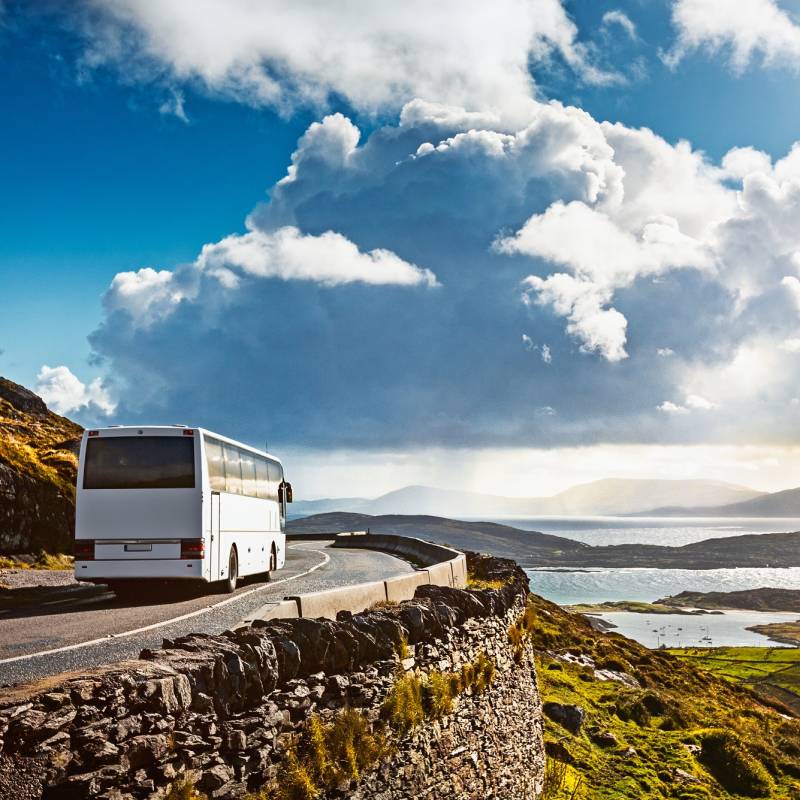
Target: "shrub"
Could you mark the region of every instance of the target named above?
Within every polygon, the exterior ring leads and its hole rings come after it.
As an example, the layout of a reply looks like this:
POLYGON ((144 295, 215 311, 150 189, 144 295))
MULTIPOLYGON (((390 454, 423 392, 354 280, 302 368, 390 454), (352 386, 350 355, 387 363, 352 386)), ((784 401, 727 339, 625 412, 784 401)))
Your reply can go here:
POLYGON ((720 729, 713 729, 705 734, 702 739, 701 760, 721 785, 731 792, 751 797, 766 797, 771 794, 772 784, 768 774, 763 765, 757 761, 733 732, 720 729))
POLYGON ((178 781, 173 783, 169 791, 165 796, 165 800, 205 800, 206 796, 198 791, 192 783, 188 781, 178 781))
POLYGON ((423 721, 424 717, 424 709, 422 703, 422 682, 419 677, 412 673, 408 673, 398 678, 383 704, 383 711, 393 729, 400 735, 404 735, 423 721))
POLYGON ((451 680, 451 675, 438 672, 434 672, 429 677, 423 688, 424 707, 427 715, 433 718, 439 718, 450 713, 453 707, 453 684, 451 680))

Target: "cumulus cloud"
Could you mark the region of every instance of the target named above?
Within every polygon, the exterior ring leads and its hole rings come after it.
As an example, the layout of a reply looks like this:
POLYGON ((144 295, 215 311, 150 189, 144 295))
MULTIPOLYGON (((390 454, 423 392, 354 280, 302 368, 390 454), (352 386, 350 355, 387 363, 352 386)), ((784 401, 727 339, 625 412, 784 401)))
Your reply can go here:
POLYGON ((241 276, 264 279, 312 281, 328 287, 357 282, 374 285, 423 286, 438 286, 435 275, 429 270, 404 261, 389 250, 377 248, 365 253, 345 237, 330 230, 318 236, 304 235, 295 227, 286 226, 269 233, 253 230, 245 234, 228 236, 218 242, 204 245, 195 262, 175 271, 148 268, 116 274, 103 299, 107 312, 124 311, 139 325, 147 326, 170 315, 182 301, 196 299, 201 275, 211 276, 219 285, 220 290, 232 290, 238 288, 241 276))
POLYGON ((684 403, 680 404, 670 401, 665 401, 658 405, 657 409, 662 412, 672 415, 685 415, 695 411, 709 411, 718 408, 716 404, 699 395, 690 394, 686 398, 684 403))
POLYGON ((625 347, 627 319, 615 309, 605 307, 611 297, 610 292, 589 281, 577 279, 565 273, 556 273, 545 279, 538 276, 530 276, 522 282, 525 288, 524 301, 529 304, 533 293, 535 302, 541 305, 551 305, 556 314, 568 319, 567 332, 578 339, 584 352, 597 352, 610 362, 619 361, 628 357, 625 347))
POLYGON ((37 376, 36 391, 50 408, 59 414, 65 414, 93 407, 96 410, 105 415, 112 414, 116 407, 99 377, 87 385, 82 382, 65 366, 50 367, 43 364, 37 376))
POLYGON ((626 358, 626 319, 619 311, 606 307, 616 290, 628 286, 638 277, 663 273, 670 269, 689 267, 709 270, 713 265, 713 257, 701 243, 681 233, 676 219, 666 216, 647 222, 637 236, 615 224, 608 216, 577 200, 566 205, 557 201, 543 214, 531 217, 515 235, 497 241, 497 250, 507 253, 524 253, 571 269, 573 274, 557 273, 545 279, 533 275, 524 281, 527 288, 538 293, 536 303, 551 305, 556 313, 569 319, 567 330, 580 340, 585 351, 598 352, 611 362, 626 358))
POLYGON ((732 67, 738 72, 743 71, 755 58, 760 57, 767 66, 785 65, 797 69, 800 65, 800 28, 795 19, 774 0, 738 0, 735 4, 725 0, 676 0, 673 6, 672 19, 678 35, 675 45, 666 57, 667 63, 674 66, 689 52, 702 48, 715 52, 729 48, 732 67))
POLYGON ((499 0, 491 5, 475 0, 446 0, 434 4, 416 0, 401 5, 357 2, 332 5, 306 0, 288 6, 275 0, 184 3, 165 3, 154 0, 88 0, 89 11, 80 20, 89 45, 82 61, 88 69, 112 63, 129 80, 167 80, 175 84, 193 83, 212 93, 257 105, 267 105, 286 111, 299 104, 320 106, 334 93, 362 112, 396 109, 415 97, 479 109, 493 109, 517 117, 527 109, 534 89, 529 67, 558 56, 585 82, 603 84, 615 81, 617 76, 597 66, 560 0, 499 0))
POLYGON ((146 268, 118 274, 105 297, 106 318, 90 340, 120 390, 125 419, 186 419, 252 438, 254 429, 307 446, 497 445, 531 441, 542 447, 592 440, 636 441, 695 435, 711 440, 774 436, 793 396, 791 354, 780 346, 800 330, 800 228, 800 148, 773 162, 756 151, 737 148, 716 164, 685 142, 670 144, 649 131, 596 121, 585 112, 556 103, 535 103, 517 126, 493 113, 417 101, 407 104, 397 123, 377 127, 365 138, 351 119, 336 113, 314 123, 300 140, 283 177, 247 218, 245 231, 206 245, 194 262, 171 269, 146 268), (557 355, 558 369, 531 369, 531 352, 546 365, 557 355), (662 413, 683 417, 677 427, 655 423, 662 413))

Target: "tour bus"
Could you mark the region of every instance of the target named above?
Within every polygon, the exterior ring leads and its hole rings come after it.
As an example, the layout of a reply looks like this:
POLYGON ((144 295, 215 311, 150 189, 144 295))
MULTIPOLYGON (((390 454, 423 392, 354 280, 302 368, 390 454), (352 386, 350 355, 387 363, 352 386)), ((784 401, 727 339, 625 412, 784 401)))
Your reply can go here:
POLYGON ((224 589, 233 592, 240 577, 269 573, 285 565, 286 552, 285 535, 286 503, 293 501, 291 485, 285 482, 281 462, 270 454, 203 429, 181 426, 117 426, 85 431, 81 443, 76 499, 75 576, 80 581, 107 584, 120 594, 129 593, 145 579, 168 581, 224 582, 224 589))

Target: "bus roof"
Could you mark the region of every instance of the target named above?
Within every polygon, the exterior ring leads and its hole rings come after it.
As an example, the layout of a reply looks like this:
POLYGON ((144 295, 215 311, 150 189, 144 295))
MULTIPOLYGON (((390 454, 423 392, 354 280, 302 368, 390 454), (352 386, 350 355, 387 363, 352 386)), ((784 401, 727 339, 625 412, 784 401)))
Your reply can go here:
MULTIPOLYGON (((200 432, 204 437, 209 436, 220 441, 225 444, 233 445, 281 463, 281 459, 268 452, 209 430, 202 428, 185 425, 114 425, 105 427, 91 428, 92 432, 96 431, 98 435, 125 436, 135 431, 137 435, 180 435, 181 431, 188 430, 200 432)), ((84 436, 88 436, 89 430, 84 430, 84 436)))

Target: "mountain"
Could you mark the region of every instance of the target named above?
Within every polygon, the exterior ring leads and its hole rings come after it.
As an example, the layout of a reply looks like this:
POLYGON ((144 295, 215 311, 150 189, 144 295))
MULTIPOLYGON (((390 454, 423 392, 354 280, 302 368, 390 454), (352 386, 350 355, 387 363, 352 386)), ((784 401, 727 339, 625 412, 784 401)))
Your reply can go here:
POLYGON ((5 378, 0 378, 0 552, 28 552, 45 549, 51 552, 71 552, 71 536, 74 520, 74 500, 78 450, 82 428, 69 420, 50 411, 42 400, 31 391, 5 378))
POLYGON ((796 488, 762 495, 745 501, 713 506, 694 507, 682 505, 657 508, 648 513, 658 516, 693 516, 728 517, 800 517, 800 488, 796 488))
POLYGON ((362 514, 328 513, 290 521, 287 530, 288 534, 301 535, 370 529, 374 533, 393 533, 414 536, 463 549, 486 552, 515 559, 524 568, 555 567, 572 571, 590 568, 630 568, 708 569, 746 567, 800 567, 800 533, 752 534, 704 540, 678 547, 636 544, 594 546, 554 535, 518 529, 508 525, 485 522, 469 522, 426 515, 394 515, 372 516, 362 514))
POLYGON ((374 515, 395 514, 417 514, 450 517, 490 517, 581 516, 631 514, 662 506, 715 506, 750 500, 759 497, 761 493, 744 487, 716 481, 695 480, 605 479, 576 486, 551 497, 518 498, 421 486, 408 486, 388 493, 374 499, 352 498, 300 501, 293 505, 293 516, 340 511, 363 513, 374 515))

